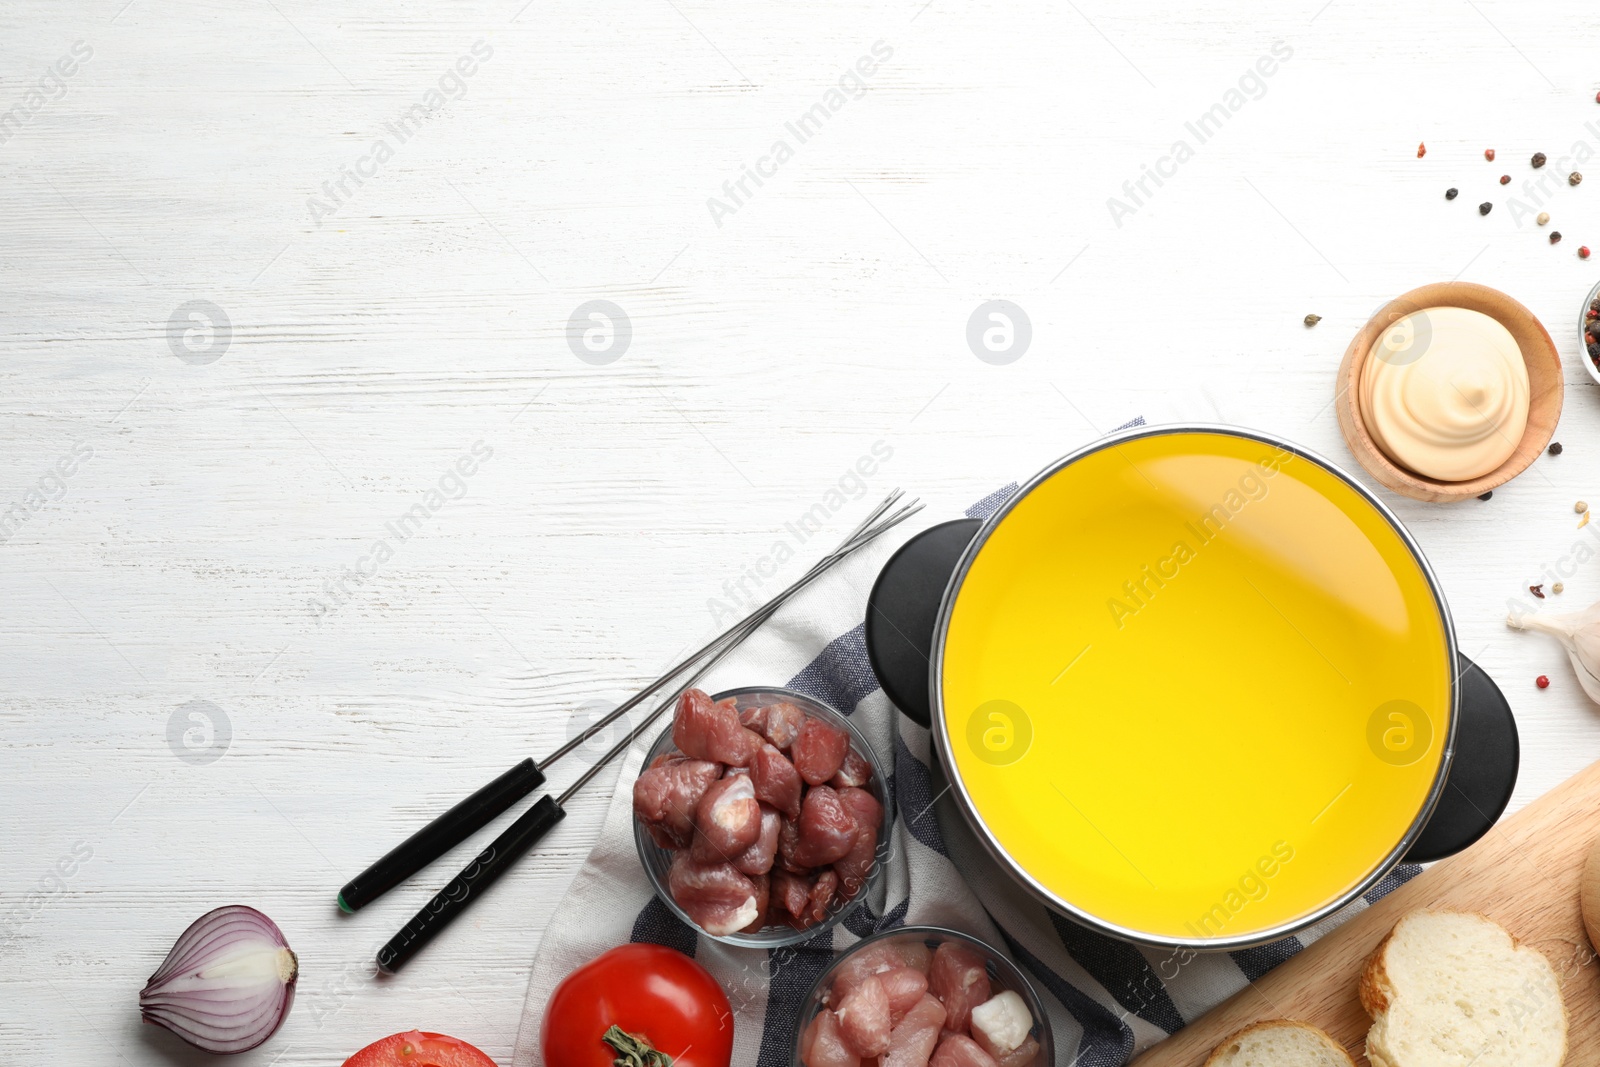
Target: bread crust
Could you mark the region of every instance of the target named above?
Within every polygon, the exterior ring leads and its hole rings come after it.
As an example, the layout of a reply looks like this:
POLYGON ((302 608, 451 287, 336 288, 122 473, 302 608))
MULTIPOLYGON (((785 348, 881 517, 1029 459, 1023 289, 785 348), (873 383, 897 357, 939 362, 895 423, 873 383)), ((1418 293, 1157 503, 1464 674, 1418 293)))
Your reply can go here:
POLYGON ((1255 1022, 1229 1035, 1215 1047, 1202 1067, 1217 1067, 1229 1050, 1231 1045, 1252 1033, 1263 1030, 1291 1028, 1311 1032, 1321 1037, 1332 1049, 1337 1050, 1351 1067, 1355 1067, 1354 1061, 1347 1050, 1335 1039, 1325 1031, 1311 1024, 1296 1020, 1284 1019, 1268 1019, 1255 1022))
MULTIPOLYGON (((1414 918, 1426 915, 1466 915, 1480 919, 1505 932, 1514 951, 1524 947, 1524 943, 1503 926, 1482 912, 1448 908, 1423 908, 1411 911, 1402 916, 1374 949, 1364 969, 1358 985, 1358 996, 1365 1012, 1376 1022, 1379 1016, 1387 1012, 1391 1005, 1392 984, 1387 973, 1386 962, 1387 949, 1401 925, 1414 918)), ((1557 990, 1557 1000, 1562 1022, 1562 1047, 1558 1063, 1564 1063, 1570 1050, 1570 1016, 1567 1010, 1559 974, 1551 967, 1557 990)), ((1369 1043, 1366 1053, 1373 1067, 1388 1067, 1388 1061, 1373 1052, 1369 1043)), ((1550 961, 1539 953, 1548 967, 1550 961)), ((1529 951, 1539 951, 1528 945, 1529 951)))

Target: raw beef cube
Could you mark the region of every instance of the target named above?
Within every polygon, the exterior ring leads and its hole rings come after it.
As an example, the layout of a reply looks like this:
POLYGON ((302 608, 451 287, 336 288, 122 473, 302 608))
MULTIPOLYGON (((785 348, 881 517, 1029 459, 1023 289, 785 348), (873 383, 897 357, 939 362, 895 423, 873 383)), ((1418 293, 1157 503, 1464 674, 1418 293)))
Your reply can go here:
POLYGON ((882 1061, 882 1067, 925 1067, 938 1043, 947 1012, 936 998, 926 993, 891 1032, 890 1046, 882 1061))
POLYGON ((841 1032, 847 1046, 861 1057, 881 1056, 888 1048, 891 1028, 889 999, 879 976, 869 976, 853 989, 850 995, 838 1005, 837 1014, 841 1032))
POLYGON ((699 863, 731 862, 757 841, 761 830, 761 812, 750 777, 741 775, 728 775, 708 788, 697 806, 695 822, 696 830, 692 846, 692 858, 699 863))
POLYGON ((792 918, 799 919, 805 915, 811 887, 810 879, 779 868, 771 872, 771 891, 772 907, 775 912, 780 906, 792 918))
POLYGON ((770 900, 770 881, 768 875, 763 873, 751 876, 750 880, 756 891, 756 899, 758 910, 756 917, 750 924, 743 928, 741 932, 757 932, 767 924, 767 916, 770 900))
POLYGON ((792 763, 774 746, 764 743, 753 759, 750 770, 758 799, 774 807, 791 819, 797 818, 800 812, 803 783, 792 763))
POLYGON ((990 985, 984 959, 973 949, 955 942, 945 942, 935 950, 929 973, 930 992, 942 1003, 948 1014, 947 1025, 952 1031, 961 1032, 969 1029, 972 1008, 990 999, 990 985))
POLYGON ((799 831, 799 841, 793 856, 795 862, 808 867, 817 867, 831 864, 848 854, 857 836, 857 825, 854 816, 831 787, 820 785, 809 790, 803 798, 800 816, 796 824, 799 831))
POLYGON ((809 873, 811 867, 799 863, 795 857, 799 847, 800 837, 797 823, 785 818, 780 825, 778 848, 778 865, 794 874, 803 875, 809 873))
POLYGON ((857 824, 856 836, 848 853, 834 863, 841 879, 841 894, 846 898, 853 898, 866 884, 875 862, 878 839, 878 827, 882 818, 882 807, 869 792, 858 788, 847 788, 839 791, 840 800, 852 814, 857 824))
POLYGON ((778 835, 782 820, 777 811, 762 804, 760 832, 756 840, 748 849, 733 860, 734 866, 747 875, 765 875, 772 869, 778 846, 778 835))
POLYGON ((802 1036, 800 1048, 802 1063, 807 1067, 859 1067, 861 1058, 849 1050, 842 1037, 838 1019, 831 1010, 823 1009, 817 1015, 802 1036))
POLYGON ((781 750, 789 749, 799 733, 807 717, 804 711, 792 703, 779 703, 763 709, 765 713, 762 727, 751 727, 763 734, 769 742, 781 750))
POLYGON ((806 925, 810 925, 824 921, 827 917, 829 908, 837 894, 838 876, 831 868, 820 873, 810 888, 803 918, 806 925))
POLYGON ((674 900, 697 926, 716 937, 745 928, 761 914, 754 883, 730 864, 725 863, 710 865, 695 864, 687 852, 679 852, 674 857, 668 876, 668 888, 674 900))
POLYGON ((664 848, 683 848, 689 845, 693 834, 694 814, 701 799, 721 773, 717 763, 694 759, 678 759, 650 767, 635 781, 633 797, 634 811, 650 832, 657 844, 664 848))
POLYGON ((838 772, 849 750, 850 738, 848 733, 817 718, 807 717, 791 747, 790 755, 802 778, 809 784, 815 786, 825 783, 838 772))
POLYGON ((710 760, 733 766, 747 766, 759 748, 760 736, 740 724, 738 712, 729 700, 713 704, 708 694, 698 689, 688 689, 680 696, 674 716, 672 736, 674 744, 690 757, 710 760))
POLYGON ((870 762, 851 747, 847 752, 837 773, 830 779, 830 784, 839 789, 846 787, 863 787, 871 781, 872 769, 870 762))

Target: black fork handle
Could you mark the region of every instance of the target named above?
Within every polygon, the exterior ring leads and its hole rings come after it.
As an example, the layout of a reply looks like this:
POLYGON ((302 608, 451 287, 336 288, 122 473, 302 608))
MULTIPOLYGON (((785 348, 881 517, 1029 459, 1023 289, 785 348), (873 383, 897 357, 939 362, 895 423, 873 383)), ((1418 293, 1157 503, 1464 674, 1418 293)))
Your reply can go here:
POLYGON ((474 899, 491 885, 539 840, 564 818, 566 812, 548 793, 513 823, 424 906, 377 954, 377 964, 384 973, 395 973, 466 909, 474 899))
POLYGON ((381 858, 342 888, 338 898, 340 909, 351 913, 363 907, 434 861, 542 785, 546 778, 533 759, 527 758, 436 818, 381 858))

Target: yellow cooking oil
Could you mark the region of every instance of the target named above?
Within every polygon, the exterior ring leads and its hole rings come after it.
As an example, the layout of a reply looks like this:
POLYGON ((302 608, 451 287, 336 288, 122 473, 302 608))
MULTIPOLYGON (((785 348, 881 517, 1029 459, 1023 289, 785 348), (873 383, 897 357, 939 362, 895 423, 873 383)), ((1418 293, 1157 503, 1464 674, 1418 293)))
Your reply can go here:
POLYGON ((1446 630, 1425 573, 1400 535, 1364 497, 1322 466, 1274 445, 1225 433, 1183 431, 1124 440, 1072 463, 1029 491, 986 540, 956 592, 943 653, 942 713, 956 776, 997 846, 1040 887, 1093 917, 1133 933, 1180 940, 1244 937, 1288 924, 1331 902, 1381 866, 1426 805, 1446 741, 1452 684, 1446 630))

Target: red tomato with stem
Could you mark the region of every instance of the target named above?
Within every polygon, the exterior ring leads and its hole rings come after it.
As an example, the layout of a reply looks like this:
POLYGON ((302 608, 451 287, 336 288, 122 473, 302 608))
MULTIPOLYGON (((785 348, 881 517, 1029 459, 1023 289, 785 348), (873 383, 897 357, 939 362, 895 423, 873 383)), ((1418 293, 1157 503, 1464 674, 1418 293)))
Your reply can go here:
POLYGON ((673 1067, 730 1067, 733 1043, 733 1016, 726 994, 713 977, 691 958, 671 948, 641 943, 615 947, 571 973, 552 993, 541 1024, 541 1047, 546 1067, 612 1067, 613 1063, 655 1067, 663 1061, 649 1054, 653 1051, 669 1057, 673 1067))
POLYGON ((441 1034, 416 1030, 392 1035, 363 1048, 345 1061, 344 1067, 496 1067, 493 1060, 469 1043, 441 1034))

